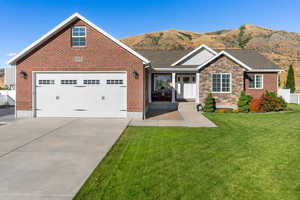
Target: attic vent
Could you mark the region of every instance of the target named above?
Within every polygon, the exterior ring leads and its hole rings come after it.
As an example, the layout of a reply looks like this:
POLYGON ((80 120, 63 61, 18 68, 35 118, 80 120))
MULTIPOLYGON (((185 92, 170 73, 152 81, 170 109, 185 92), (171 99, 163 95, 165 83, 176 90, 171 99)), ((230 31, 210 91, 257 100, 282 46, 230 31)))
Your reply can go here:
POLYGON ((83 57, 81 56, 75 56, 74 59, 75 62, 83 62, 83 57))

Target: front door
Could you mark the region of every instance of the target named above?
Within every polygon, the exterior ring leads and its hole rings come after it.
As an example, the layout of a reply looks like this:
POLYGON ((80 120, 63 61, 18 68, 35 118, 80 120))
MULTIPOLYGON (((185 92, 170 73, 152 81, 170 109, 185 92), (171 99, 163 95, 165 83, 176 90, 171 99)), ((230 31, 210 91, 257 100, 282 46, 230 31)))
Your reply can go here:
POLYGON ((177 99, 194 99, 196 96, 196 88, 195 79, 195 75, 177 75, 176 86, 177 95, 177 99))

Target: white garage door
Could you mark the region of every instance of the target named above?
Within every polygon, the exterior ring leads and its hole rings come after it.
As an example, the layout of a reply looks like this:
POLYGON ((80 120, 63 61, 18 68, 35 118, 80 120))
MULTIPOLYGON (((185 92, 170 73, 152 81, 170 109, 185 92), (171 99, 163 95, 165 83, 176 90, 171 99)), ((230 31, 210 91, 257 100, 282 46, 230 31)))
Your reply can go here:
POLYGON ((35 79, 35 99, 36 117, 98 117, 121 118, 126 117, 127 111, 127 80, 126 73, 116 72, 102 72, 96 73, 92 72, 84 73, 41 73, 36 73, 35 79))

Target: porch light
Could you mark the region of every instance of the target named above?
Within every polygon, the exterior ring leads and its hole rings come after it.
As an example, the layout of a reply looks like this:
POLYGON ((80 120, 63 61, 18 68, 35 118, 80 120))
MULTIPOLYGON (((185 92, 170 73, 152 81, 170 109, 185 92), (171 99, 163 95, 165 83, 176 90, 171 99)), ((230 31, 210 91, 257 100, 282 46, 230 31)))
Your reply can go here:
POLYGON ((139 74, 137 73, 139 72, 133 71, 132 73, 135 79, 138 79, 139 74))
POLYGON ((26 79, 27 77, 27 73, 23 71, 22 71, 19 73, 22 78, 26 79))

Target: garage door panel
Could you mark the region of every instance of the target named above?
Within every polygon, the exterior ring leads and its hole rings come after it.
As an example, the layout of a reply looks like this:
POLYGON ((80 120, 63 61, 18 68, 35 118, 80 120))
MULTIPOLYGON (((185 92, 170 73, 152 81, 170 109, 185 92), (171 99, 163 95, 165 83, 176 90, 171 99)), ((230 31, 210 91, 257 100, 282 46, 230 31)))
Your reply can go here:
POLYGON ((68 74, 60 73, 42 73, 36 75, 37 84, 36 91, 36 109, 37 107, 36 115, 39 117, 126 117, 127 113, 127 100, 126 73, 66 73, 68 74), (39 80, 54 80, 56 84, 43 84, 39 85, 39 80), (76 84, 72 83, 75 81, 76 79, 76 84))

